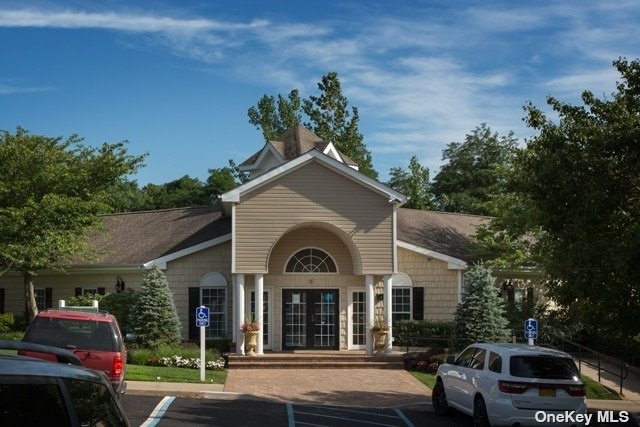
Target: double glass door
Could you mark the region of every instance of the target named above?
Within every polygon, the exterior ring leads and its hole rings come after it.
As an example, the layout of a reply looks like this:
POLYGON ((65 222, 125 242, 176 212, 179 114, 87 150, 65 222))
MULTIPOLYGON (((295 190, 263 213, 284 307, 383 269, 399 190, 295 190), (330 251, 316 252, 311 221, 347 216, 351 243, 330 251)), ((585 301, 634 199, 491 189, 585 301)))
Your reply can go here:
POLYGON ((285 289, 283 293, 283 349, 339 349, 339 320, 338 311, 339 303, 338 299, 339 295, 337 289, 285 289))

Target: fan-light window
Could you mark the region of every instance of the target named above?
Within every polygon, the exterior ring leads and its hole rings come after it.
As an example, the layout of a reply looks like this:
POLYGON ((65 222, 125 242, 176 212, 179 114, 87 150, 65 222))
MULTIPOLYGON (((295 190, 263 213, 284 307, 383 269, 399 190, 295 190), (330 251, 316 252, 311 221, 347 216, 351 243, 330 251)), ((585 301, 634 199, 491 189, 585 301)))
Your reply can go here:
POLYGON ((287 263, 285 271, 288 273, 336 273, 337 271, 336 264, 329 254, 319 249, 310 248, 301 250, 292 256, 287 263))

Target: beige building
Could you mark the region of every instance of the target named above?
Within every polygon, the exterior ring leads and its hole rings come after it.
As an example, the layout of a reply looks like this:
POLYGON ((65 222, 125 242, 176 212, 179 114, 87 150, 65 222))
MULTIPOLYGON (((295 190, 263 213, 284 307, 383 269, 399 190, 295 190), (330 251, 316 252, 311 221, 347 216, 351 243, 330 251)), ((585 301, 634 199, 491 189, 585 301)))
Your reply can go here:
MULTIPOLYGON (((486 217, 404 209, 406 196, 358 172, 356 164, 323 140, 299 125, 265 146, 241 165, 253 179, 222 195, 217 206, 106 215, 105 233, 92 239, 103 255, 94 265, 73 265, 68 274, 40 273, 35 280, 39 308, 55 306, 58 300, 90 292, 103 293, 140 285, 144 271, 155 265, 165 272, 174 296, 185 339, 196 339, 195 308, 201 304, 210 308, 210 324, 206 331, 207 338, 231 339, 238 353, 245 352, 240 326, 246 318, 254 318, 261 326, 263 339, 258 341, 257 352, 303 349, 326 350, 374 349, 369 329, 378 319, 390 325, 397 319, 452 320, 462 292, 462 274, 471 260, 468 249, 471 236, 486 217)), ((22 278, 10 273, 0 279, 0 311, 24 312, 22 278)), ((385 347, 391 350, 393 329, 385 347)))

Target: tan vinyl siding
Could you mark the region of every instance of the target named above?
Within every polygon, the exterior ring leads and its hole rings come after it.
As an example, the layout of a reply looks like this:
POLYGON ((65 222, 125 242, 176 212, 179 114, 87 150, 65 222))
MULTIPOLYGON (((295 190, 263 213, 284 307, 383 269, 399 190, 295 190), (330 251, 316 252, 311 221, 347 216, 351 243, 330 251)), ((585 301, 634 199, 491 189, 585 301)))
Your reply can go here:
POLYGON ((232 281, 230 263, 231 265, 231 242, 226 242, 215 246, 175 260, 168 263, 165 273, 173 293, 174 300, 182 326, 182 335, 185 340, 188 336, 189 319, 188 292, 188 287, 200 287, 201 281, 207 273, 214 272, 222 274, 227 281, 227 330, 230 338, 232 333, 232 281))
POLYGON ((283 273, 287 262, 291 256, 301 249, 311 247, 321 249, 329 254, 333 259, 336 264, 339 273, 347 275, 353 274, 353 265, 351 255, 345 244, 334 234, 327 230, 319 228, 308 227, 292 231, 281 238, 271 252, 269 262, 269 271, 274 274, 283 273))
POLYGON ((269 253, 274 244, 288 231, 303 224, 326 224, 329 228, 335 227, 345 240, 352 240, 358 256, 354 256, 354 273, 361 274, 388 273, 392 271, 392 207, 388 202, 387 198, 320 164, 313 161, 242 197, 235 209, 235 221, 236 273, 266 273, 269 253))
POLYGON ((426 320, 444 320, 449 321, 454 319, 455 312, 458 301, 458 270, 450 270, 447 263, 403 248, 398 247, 398 271, 406 274, 412 279, 413 287, 424 287, 424 315, 426 320))

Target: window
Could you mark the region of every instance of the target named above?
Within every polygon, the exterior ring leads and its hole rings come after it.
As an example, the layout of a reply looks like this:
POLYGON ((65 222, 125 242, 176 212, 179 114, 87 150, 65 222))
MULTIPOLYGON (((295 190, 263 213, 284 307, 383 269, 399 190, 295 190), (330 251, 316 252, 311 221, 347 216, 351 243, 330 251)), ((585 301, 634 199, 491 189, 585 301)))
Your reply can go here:
POLYGON ((46 292, 45 288, 36 288, 38 289, 34 289, 34 292, 36 304, 38 311, 42 311, 46 310, 46 292))
POLYGON ((401 273, 395 273, 392 279, 392 322, 394 323, 400 320, 412 320, 412 280, 407 274, 401 273))
POLYGON ((488 367, 490 371, 498 373, 501 373, 502 369, 502 361, 501 356, 493 352, 490 352, 489 357, 489 365, 488 367))
POLYGON ((227 334, 226 321, 226 288, 216 287, 203 287, 201 300, 203 305, 209 307, 209 326, 206 330, 206 338, 211 339, 221 339, 225 338, 227 334))
POLYGON ((331 256, 322 250, 315 248, 308 248, 299 251, 290 258, 286 265, 285 272, 288 273, 337 273, 337 268, 335 263, 331 256))
POLYGON ((464 352, 459 355, 455 362, 455 365, 464 367, 468 367, 477 348, 473 347, 468 347, 464 352))
POLYGON ((475 353, 471 361, 470 362, 469 367, 472 369, 481 370, 484 368, 484 364, 486 355, 486 350, 484 349, 478 349, 475 353))

